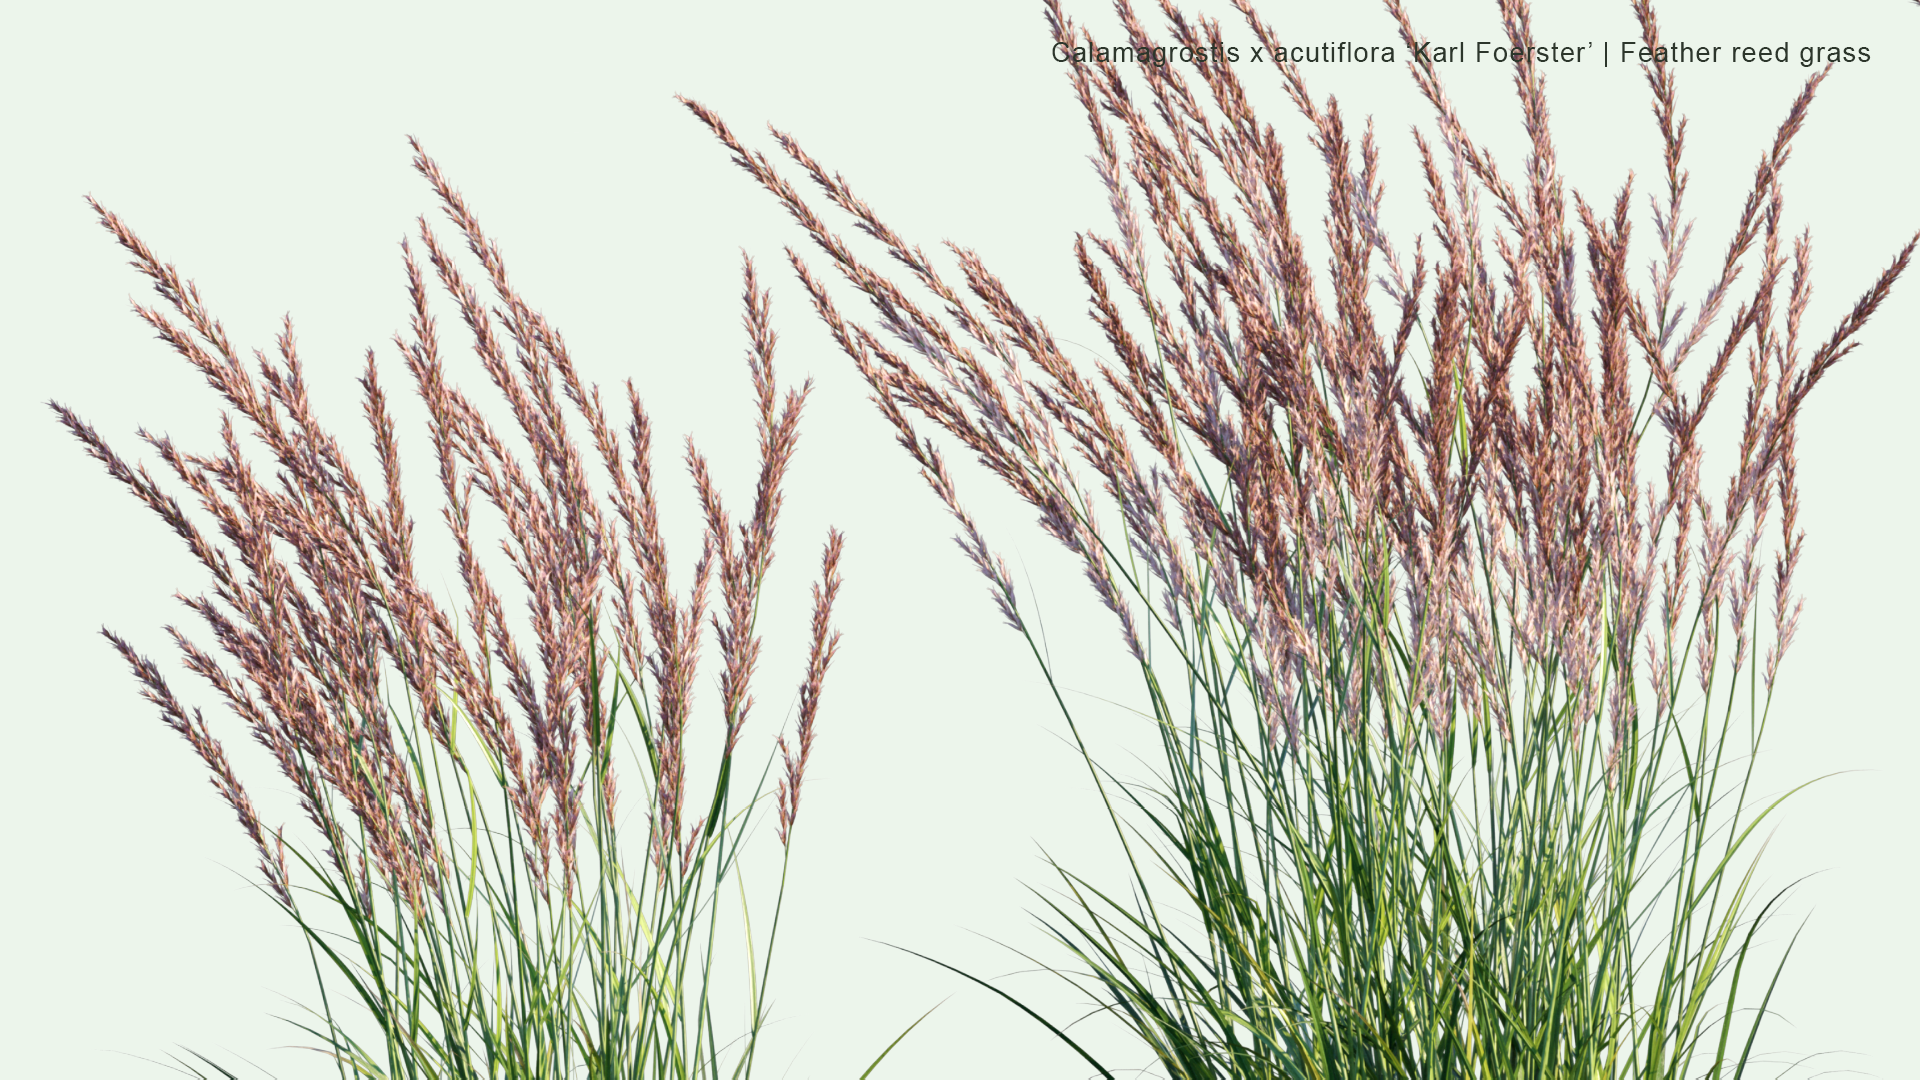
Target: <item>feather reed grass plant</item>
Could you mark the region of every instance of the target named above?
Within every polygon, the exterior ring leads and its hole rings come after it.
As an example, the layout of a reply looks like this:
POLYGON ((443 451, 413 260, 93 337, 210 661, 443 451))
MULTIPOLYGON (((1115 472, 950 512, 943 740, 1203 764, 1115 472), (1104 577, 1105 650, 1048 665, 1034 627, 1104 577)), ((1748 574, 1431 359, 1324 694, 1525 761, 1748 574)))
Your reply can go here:
POLYGON ((304 932, 323 1005, 303 1027, 340 1077, 748 1077, 763 1024, 786 871, 827 672, 840 640, 832 625, 843 539, 830 531, 816 582, 795 726, 759 768, 740 739, 752 710, 762 642, 757 620, 808 386, 780 391, 767 293, 744 264, 748 372, 758 416, 759 477, 750 510, 736 521, 691 439, 683 451, 705 521, 688 582, 675 590, 655 491, 653 421, 630 381, 620 431, 595 387, 583 383, 560 333, 523 298, 468 204, 416 143, 414 161, 479 271, 478 280, 423 216, 402 254, 412 324, 393 340, 427 414, 441 517, 458 567, 459 598, 438 597, 405 497, 397 425, 371 349, 359 381, 379 473, 368 481, 315 410, 290 321, 272 350, 245 361, 194 287, 103 206, 93 210, 163 300, 134 310, 225 402, 217 449, 202 454, 143 430, 140 437, 199 506, 197 514, 68 408, 53 404, 63 425, 191 550, 212 587, 179 597, 211 638, 167 628, 188 670, 208 683, 292 785, 318 851, 262 819, 210 723, 177 697, 162 669, 117 632, 104 631, 166 723, 189 742, 256 848, 265 891, 304 932), (453 383, 431 294, 443 289, 514 424, 498 429, 479 400, 453 383), (770 795, 781 852, 777 887, 747 890, 741 860, 764 810, 770 795), (711 628, 720 655, 716 717, 695 715, 703 642, 711 628), (638 773, 614 767, 618 744, 635 750, 638 773))
MULTIPOLYGON (((957 281, 786 133, 772 136, 826 210, 702 104, 685 102, 873 309, 866 321, 842 312, 817 265, 790 249, 791 266, 911 459, 959 524, 958 542, 1054 684, 1009 572, 964 504, 945 455, 958 445, 1035 510, 1043 530, 1073 553, 1119 629, 1165 752, 1150 783, 1127 782, 1097 761, 1063 696, 1055 694, 1133 869, 1130 881, 1097 883, 1062 865, 1042 919, 1072 959, 1052 965, 1134 1032, 1159 1074, 1180 1079, 1744 1076, 1786 956, 1765 963, 1759 934, 1776 899, 1755 885, 1756 830, 1778 804, 1750 786, 1778 669, 1802 612, 1793 577, 1803 546, 1795 428, 1808 396, 1852 350, 1920 242, 1910 239, 1828 334, 1803 326, 1813 286, 1811 237, 1789 227, 1782 174, 1827 69, 1812 73, 1764 150, 1743 203, 1723 208, 1733 232, 1691 305, 1680 298, 1693 212, 1675 73, 1664 61, 1643 68, 1664 160, 1647 195, 1629 181, 1592 203, 1560 173, 1525 0, 1499 0, 1528 147, 1521 168, 1503 167, 1460 119, 1437 67, 1417 55, 1407 67, 1434 120, 1413 135, 1429 218, 1411 245, 1386 231, 1376 142, 1283 61, 1265 67, 1312 133, 1303 158, 1254 110, 1250 68, 1219 60, 1228 32, 1163 0, 1156 39, 1128 0, 1115 0, 1124 42, 1100 42, 1045 0, 1047 24, 1080 103, 1113 217, 1110 232, 1078 234, 1073 257, 1108 351, 1093 371, 1076 364, 974 251, 949 243, 957 281), (1300 161, 1325 171, 1327 264, 1311 262, 1291 186, 1300 161), (1707 473, 1709 408, 1740 409, 1724 477, 1707 473), (825 216, 842 214, 893 263, 890 277, 825 216), (1654 235, 1633 245, 1642 197, 1654 235), (1157 62, 1160 45, 1199 59, 1157 62)), ((1233 0, 1252 38, 1276 56, 1280 36, 1248 0, 1233 0)), ((1386 1, 1406 50, 1422 40, 1399 0, 1386 1)), ((1632 7, 1647 45, 1662 40, 1650 2, 1632 7)))

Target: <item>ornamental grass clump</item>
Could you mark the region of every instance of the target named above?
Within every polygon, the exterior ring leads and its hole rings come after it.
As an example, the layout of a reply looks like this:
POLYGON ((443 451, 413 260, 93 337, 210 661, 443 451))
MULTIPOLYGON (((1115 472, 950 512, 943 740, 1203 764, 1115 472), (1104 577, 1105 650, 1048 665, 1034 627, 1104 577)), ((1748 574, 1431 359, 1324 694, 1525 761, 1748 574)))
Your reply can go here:
POLYGON ((761 1030, 785 873, 824 681, 840 638, 831 625, 843 538, 830 532, 813 592, 809 660, 799 683, 797 724, 756 776, 742 754, 762 643, 756 621, 808 385, 782 393, 775 379, 768 295, 744 265, 748 371, 758 415, 759 477, 750 512, 735 521, 691 439, 683 450, 705 522, 687 585, 675 591, 655 495, 653 421, 630 381, 620 431, 596 388, 583 382, 560 334, 524 300, 466 202, 415 143, 415 162, 481 273, 478 283, 424 217, 402 251, 412 323, 394 342, 427 414, 441 517, 458 567, 459 597, 437 596, 403 492, 400 441, 372 349, 359 382, 379 473, 368 481, 314 410, 291 325, 248 365, 190 283, 98 203, 97 215, 165 302, 134 309, 224 400, 218 448, 203 454, 142 430, 141 437, 198 504, 197 514, 62 404, 52 407, 93 456, 188 545, 212 586, 179 596, 209 636, 167 628, 187 668, 213 688, 291 784, 319 850, 261 819, 207 719, 178 699, 161 669, 121 635, 104 630, 168 725, 188 740, 255 846, 266 892, 303 930, 322 997, 310 1032, 341 1077, 686 1077, 749 1076, 761 1030), (773 916, 756 943, 747 915, 740 863, 770 770, 781 859, 778 889, 753 891, 773 916), (430 297, 443 288, 514 423, 504 430, 452 379, 430 297), (711 628, 720 655, 715 717, 695 715, 703 640, 711 628), (640 768, 615 769, 616 738, 640 768))
MULTIPOLYGON (((1792 583, 1803 546, 1795 434, 1806 398, 1844 358, 1913 255, 1916 236, 1824 337, 1803 325, 1812 291, 1812 240, 1787 224, 1782 170, 1827 70, 1813 73, 1786 112, 1694 303, 1680 300, 1692 215, 1674 73, 1664 61, 1643 68, 1664 163, 1646 199, 1653 238, 1635 247, 1635 182, 1591 203, 1559 173, 1525 0, 1499 0, 1528 147, 1522 169, 1505 168, 1463 125, 1435 65, 1417 56, 1407 67, 1434 120, 1412 136, 1430 216, 1411 244, 1387 234, 1376 143, 1283 61, 1251 70, 1220 61, 1225 31, 1162 0, 1166 37, 1154 40, 1128 0, 1114 4, 1127 39, 1110 53, 1046 0, 1047 23, 1070 76, 1114 219, 1109 232, 1077 234, 1072 254, 1108 352, 1084 370, 971 250, 950 244, 958 283, 785 132, 772 137, 816 190, 905 273, 882 273, 777 168, 699 103, 686 103, 874 309, 871 320, 844 314, 814 263, 789 250, 793 268, 914 464, 960 524, 959 542, 1053 683, 1006 566, 965 508, 944 454, 961 446, 1037 511, 1042 529, 1075 554, 1140 671, 1139 709, 1155 718, 1164 754, 1150 782, 1127 782, 1100 765, 1056 691, 1133 870, 1131 880, 1096 883, 1063 866, 1042 918, 1073 960, 1054 964, 1140 1039, 1144 1061, 1169 1078, 1740 1076, 1785 960, 1762 964, 1756 935, 1773 903, 1755 884, 1754 830, 1776 805, 1749 788, 1777 673, 1802 611, 1792 583), (1295 157, 1253 107, 1245 78, 1271 76, 1308 124, 1312 165, 1325 170, 1327 264, 1310 262, 1289 188, 1295 157), (1740 410, 1724 477, 1704 468, 1708 411, 1740 410), (1194 62, 1154 63, 1155 46, 1190 47, 1194 62)), ((1270 57, 1279 37, 1248 0, 1234 3, 1270 57)), ((1408 53, 1421 40, 1399 0, 1386 2, 1408 53)), ((1632 5, 1648 46, 1662 40, 1650 3, 1632 5)))

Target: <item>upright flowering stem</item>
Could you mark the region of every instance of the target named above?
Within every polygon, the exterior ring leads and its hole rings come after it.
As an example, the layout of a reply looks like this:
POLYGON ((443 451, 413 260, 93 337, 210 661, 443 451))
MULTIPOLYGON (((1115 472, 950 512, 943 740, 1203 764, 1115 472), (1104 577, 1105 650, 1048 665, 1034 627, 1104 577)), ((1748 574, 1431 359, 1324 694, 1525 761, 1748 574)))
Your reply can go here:
MULTIPOLYGON (((104 631, 166 724, 188 741, 255 848, 266 887, 379 1024, 379 1041, 358 1042, 328 996, 323 1050, 356 1076, 739 1076, 750 1070, 765 1011, 756 1013, 742 1046, 729 1044, 711 1020, 712 905, 726 896, 753 813, 724 812, 761 647, 754 617, 773 561, 775 530, 809 385, 781 393, 775 378, 769 297, 746 262, 743 303, 761 463, 752 516, 734 533, 704 461, 689 445, 688 462, 707 520, 685 592, 673 588, 653 474, 653 421, 630 381, 624 433, 579 371, 562 335, 514 287, 499 248, 436 163, 414 142, 414 160, 460 240, 446 244, 423 216, 400 250, 410 325, 393 339, 425 413, 436 488, 458 575, 457 599, 442 598, 440 571, 418 556, 395 408, 370 349, 358 379, 379 476, 366 481, 316 412, 290 320, 267 351, 244 363, 194 287, 104 206, 94 211, 163 301, 134 311, 219 394, 225 408, 214 453, 191 453, 164 437, 140 434, 197 504, 197 514, 62 404, 52 408, 90 454, 182 539, 212 582, 205 594, 180 597, 210 635, 208 644, 169 626, 187 668, 213 688, 289 781, 325 855, 314 858, 262 820, 211 725, 176 697, 162 669, 117 633, 104 631), (629 880, 619 845, 616 734, 626 722, 646 749, 639 784, 650 872, 629 880), (450 376, 433 302, 434 283, 450 302, 512 424, 503 430, 450 376), (688 830, 689 743, 712 737, 722 750, 706 819, 688 830), (722 654, 720 722, 696 722, 693 706, 702 643, 710 621, 722 654), (346 931, 324 929, 300 894, 329 897, 346 931)), ((837 636, 829 627, 843 538, 831 531, 816 597, 798 721, 777 796, 779 841, 786 848, 837 636)), ((752 967, 748 997, 763 1001, 771 947, 752 967)))
MULTIPOLYGON (((1644 66, 1665 179, 1653 194, 1650 284, 1637 287, 1633 180, 1591 202, 1562 174, 1527 0, 1497 0, 1524 134, 1522 169, 1506 168, 1463 121, 1404 4, 1385 0, 1414 89, 1433 114, 1413 139, 1431 220, 1408 248, 1388 235, 1374 132, 1313 93, 1254 0, 1233 0, 1262 63, 1219 25, 1160 0, 1157 38, 1130 0, 1112 4, 1124 41, 1099 40, 1045 0, 1047 26, 1089 130, 1112 232, 1077 231, 1071 255, 1109 352, 1091 372, 1067 359, 1047 325, 972 250, 949 242, 949 272, 787 132, 770 132, 799 182, 702 104, 681 99, 748 175, 789 213, 821 259, 788 251, 813 306, 959 531, 956 537, 1012 629, 1029 634, 1003 563, 965 506, 943 455, 959 446, 1031 507, 1045 532, 1072 552, 1142 673, 1141 708, 1156 717, 1167 758, 1150 793, 1092 771, 1104 798, 1141 816, 1119 828, 1137 879, 1113 891, 1066 872, 1050 925, 1082 964, 1083 983, 1145 1041, 1168 1076, 1677 1075, 1747 1053, 1728 1038, 1756 908, 1733 862, 1756 821, 1729 724, 1736 702, 1754 705, 1754 733, 1801 611, 1791 583, 1802 550, 1795 437, 1807 395, 1851 351, 1920 243, 1909 239, 1822 344, 1803 338, 1812 243, 1788 229, 1783 171, 1828 70, 1811 72, 1761 156, 1703 296, 1688 306, 1677 291, 1691 233, 1676 74, 1664 58, 1644 66), (1299 159, 1325 171, 1327 263, 1311 264, 1293 197, 1299 159), (1705 474, 1707 414, 1745 381, 1745 411, 1724 486, 1705 474), (1308 157, 1291 160, 1247 84, 1266 73, 1305 119, 1308 157), (1663 820, 1681 840, 1680 870, 1662 881, 1646 873, 1663 820), (1145 843, 1189 904, 1176 915, 1137 849, 1145 843), (1762 577, 1773 559, 1772 644, 1759 661, 1762 577), (831 275, 871 307, 865 321, 847 314, 831 275), (1669 918, 1663 940, 1642 934, 1629 911, 1669 918), (1706 992, 1730 984, 1721 1014, 1708 1017, 1706 992)), ((1663 40, 1649 0, 1632 2, 1645 43, 1663 40)))

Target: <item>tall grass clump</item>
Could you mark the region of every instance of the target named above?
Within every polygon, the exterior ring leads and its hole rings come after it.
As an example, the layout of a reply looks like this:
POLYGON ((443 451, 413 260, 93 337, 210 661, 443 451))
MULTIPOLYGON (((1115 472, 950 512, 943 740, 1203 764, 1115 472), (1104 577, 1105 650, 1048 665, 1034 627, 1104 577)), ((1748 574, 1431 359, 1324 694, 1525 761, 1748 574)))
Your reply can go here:
MULTIPOLYGON (((1063 866, 1043 918, 1072 960, 1055 964, 1136 1035, 1160 1074, 1175 1078, 1741 1076, 1786 957, 1763 962, 1758 932, 1777 898, 1757 885, 1755 830, 1778 803, 1751 788, 1775 678, 1802 611, 1792 583, 1803 547, 1795 436, 1805 400, 1843 359, 1914 253, 1912 240, 1824 337, 1802 325, 1812 292, 1812 242, 1786 219, 1782 171, 1827 70, 1808 78, 1760 158, 1744 201, 1722 208, 1732 233, 1691 304, 1679 286, 1693 225, 1674 73, 1662 62, 1644 67, 1663 163, 1646 198, 1653 238, 1635 248, 1635 183, 1591 203, 1559 173, 1525 0, 1499 0, 1528 147, 1522 168, 1505 167, 1463 126, 1437 69, 1421 58, 1407 66, 1434 119, 1413 133, 1428 217, 1412 242, 1387 234, 1376 143, 1283 61, 1267 72, 1306 122, 1309 163, 1326 171, 1325 265, 1310 260, 1289 185, 1297 155, 1256 112, 1220 25, 1160 2, 1166 37, 1152 38, 1128 0, 1115 0, 1125 42, 1100 43, 1045 0, 1051 33, 1086 118, 1114 223, 1075 237, 1072 254, 1108 351, 1083 369, 971 250, 950 244, 957 282, 784 132, 772 136, 822 198, 897 265, 885 273, 711 110, 686 102, 874 310, 867 321, 843 313, 814 264, 790 250, 791 265, 915 465, 960 525, 959 544, 989 583, 999 611, 1055 682, 1006 568, 964 506, 944 457, 957 443, 1020 496, 1079 561, 1139 669, 1139 710, 1155 719, 1164 755, 1146 783, 1104 769, 1056 691, 1133 871, 1130 880, 1097 883, 1063 866), (1708 474, 1707 417, 1717 401, 1738 412, 1724 476, 1708 474)), ((1244 29, 1273 56, 1280 36, 1243 0, 1244 29)), ((1407 53, 1420 40, 1399 0, 1386 2, 1407 53)), ((1662 40, 1650 3, 1632 5, 1647 44, 1662 40)))
POLYGON ((683 451, 704 519, 699 553, 675 587, 655 494, 653 421, 631 381, 618 421, 579 374, 560 334, 523 299, 468 205, 416 143, 414 160, 479 270, 478 280, 423 216, 402 251, 411 325, 393 340, 426 413, 441 520, 458 570, 459 596, 437 596, 435 561, 417 548, 391 405, 371 348, 358 383, 379 473, 366 480, 314 409, 291 324, 249 365, 188 282, 109 210, 92 208, 164 302, 134 310, 224 401, 217 448, 200 453, 143 430, 140 436, 199 507, 195 512, 64 405, 52 406, 86 450, 185 542, 212 585, 179 596, 208 636, 167 628, 187 668, 214 689, 291 785, 317 846, 262 820, 208 720, 177 698, 161 668, 118 633, 104 631, 166 723, 189 741, 257 850, 265 892, 304 932, 323 1004, 303 1027, 342 1078, 707 1078, 750 1076, 762 1026, 788 857, 825 677, 840 638, 831 626, 843 539, 830 532, 813 592, 810 646, 793 730, 762 763, 742 745, 763 643, 756 623, 808 385, 782 393, 775 381, 768 295, 744 264, 747 361, 758 419, 759 478, 750 511, 735 520, 691 439, 683 451), (513 425, 498 428, 481 401, 453 383, 431 295, 444 289, 513 425), (780 876, 743 882, 743 851, 764 815, 763 793, 774 801, 780 876), (710 629, 720 657, 714 717, 696 716, 703 643, 710 629), (638 768, 615 769, 617 740, 638 768))

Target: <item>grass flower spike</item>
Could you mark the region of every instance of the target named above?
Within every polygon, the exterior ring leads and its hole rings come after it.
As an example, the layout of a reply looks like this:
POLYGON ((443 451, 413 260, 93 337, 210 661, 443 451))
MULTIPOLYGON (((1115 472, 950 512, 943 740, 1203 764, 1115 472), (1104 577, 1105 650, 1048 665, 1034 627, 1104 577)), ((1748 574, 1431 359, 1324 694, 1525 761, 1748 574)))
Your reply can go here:
MULTIPOLYGON (((166 723, 188 740, 256 848, 266 890, 305 932, 323 999, 310 1032, 344 1077, 688 1077, 749 1076, 762 1024, 785 868, 764 941, 747 940, 747 978, 713 966, 759 801, 740 735, 752 709, 762 640, 756 617, 774 559, 776 530, 809 386, 783 390, 776 381, 769 298, 746 261, 742 297, 761 463, 751 511, 736 523, 695 444, 682 450, 704 514, 699 552, 676 587, 655 490, 653 421, 633 383, 616 405, 582 379, 562 334, 522 297, 468 203, 416 142, 414 162, 453 227, 446 238, 424 217, 400 250, 411 323, 392 341, 426 414, 437 515, 457 570, 457 597, 440 596, 438 567, 420 550, 392 403, 373 349, 366 354, 359 387, 378 471, 365 475, 316 411, 290 321, 271 350, 243 358, 193 286, 104 206, 95 213, 161 298, 134 311, 217 392, 225 410, 214 450, 196 451, 145 430, 140 435, 188 503, 62 404, 52 406, 71 434, 191 550, 211 584, 179 596, 199 629, 167 628, 186 667, 214 691, 290 782, 319 849, 261 818, 208 720, 179 701, 161 668, 118 633, 104 631, 166 723), (511 422, 504 426, 453 377, 433 294, 442 293, 511 422), (703 641, 718 642, 718 717, 696 712, 703 641), (637 772, 614 768, 619 743, 634 751, 637 772)), ((825 681, 840 639, 832 624, 844 539, 831 532, 813 598, 810 660, 799 685, 799 728, 783 750, 776 801, 782 859, 790 847, 825 681)))

